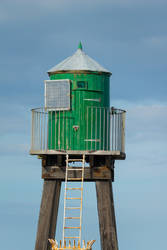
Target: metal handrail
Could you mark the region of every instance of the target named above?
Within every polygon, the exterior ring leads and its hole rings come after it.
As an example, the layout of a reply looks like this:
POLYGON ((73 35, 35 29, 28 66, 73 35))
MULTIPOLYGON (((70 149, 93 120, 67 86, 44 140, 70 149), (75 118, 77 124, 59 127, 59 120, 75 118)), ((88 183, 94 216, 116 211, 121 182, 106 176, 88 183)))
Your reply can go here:
MULTIPOLYGON (((101 107, 96 107, 92 106, 87 108, 87 112, 91 111, 94 117, 94 120, 87 116, 87 124, 85 130, 86 132, 86 136, 85 140, 86 146, 85 150, 88 150, 119 151, 123 153, 125 152, 125 115, 126 111, 121 109, 117 109, 113 107, 109 108, 101 107), (97 125, 97 120, 100 116, 100 126, 97 125)), ((44 108, 38 108, 32 109, 32 122, 31 145, 30 153, 37 152, 42 152, 40 153, 48 152, 51 150, 66 150, 65 145, 69 142, 66 142, 62 145, 57 148, 53 145, 49 148, 49 136, 52 137, 52 133, 55 133, 55 141, 59 141, 61 135, 61 131, 59 126, 56 135, 55 127, 52 128, 52 122, 49 129, 49 119, 52 119, 52 113, 59 114, 64 114, 61 119, 64 119, 64 123, 61 124, 66 124, 67 120, 73 117, 67 117, 68 111, 58 111, 53 109, 49 110, 43 107, 44 108), (51 118, 49 118, 49 113, 50 115, 51 118)), ((68 133, 72 133, 72 131, 68 131, 68 133)))

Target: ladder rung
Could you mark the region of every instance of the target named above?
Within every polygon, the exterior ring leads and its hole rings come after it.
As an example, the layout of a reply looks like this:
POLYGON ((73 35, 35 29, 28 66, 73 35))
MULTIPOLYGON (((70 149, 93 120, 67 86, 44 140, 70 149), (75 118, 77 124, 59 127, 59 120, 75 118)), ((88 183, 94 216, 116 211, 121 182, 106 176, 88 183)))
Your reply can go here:
POLYGON ((81 238, 79 237, 63 237, 66 238, 81 238))
POLYGON ((82 188, 66 188, 66 190, 82 190, 82 188))
POLYGON ((65 219, 80 219, 80 217, 65 217, 65 219))
POLYGON ((66 161, 70 162, 68 161, 73 162, 78 161, 83 162, 83 159, 69 159, 66 161))
MULTIPOLYGON (((66 156, 66 176, 64 204, 64 213, 63 232, 63 240, 70 239, 78 239, 79 242, 80 240, 80 236, 65 236, 65 231, 68 232, 70 232, 67 230, 81 230, 81 217, 79 214, 68 214, 66 213, 70 213, 70 211, 68 212, 65 210, 79 210, 81 214, 82 208, 82 199, 83 185, 84 177, 85 159, 85 155, 83 155, 83 158, 75 159, 69 159, 68 153, 66 156), (68 205, 66 200, 75 200, 80 200, 78 206, 79 207, 75 207, 69 206, 73 204, 70 204, 68 205), (68 183, 70 183, 70 181, 77 181, 81 182, 81 185, 76 185, 79 187, 70 187, 70 184, 68 187, 68 183), (73 193, 67 192, 67 190, 80 190, 81 192, 81 197, 80 194, 80 192, 78 195, 73 193), (80 225, 68 225, 67 222, 69 222, 69 224, 74 224, 71 222, 74 222, 73 220, 79 220, 75 222, 77 222, 79 222, 80 219, 80 225), (72 171, 78 172, 78 177, 74 175, 73 177, 72 172, 72 171), (76 163, 75 165, 75 162, 78 162, 78 164, 76 163), (73 196, 75 197, 71 197, 69 196, 73 196), (74 196, 79 196, 80 197, 77 197, 74 196), (78 217, 76 216, 80 216, 80 217, 78 217)), ((69 201, 69 203, 72 203, 72 201, 71 202, 69 201)))
POLYGON ((68 168, 68 171, 82 171, 84 169, 80 168, 68 168))
POLYGON ((64 229, 80 229, 80 227, 64 227, 64 229))
POLYGON ((82 180, 82 178, 69 178, 66 180, 82 180))
POLYGON ((82 209, 79 207, 67 207, 64 209, 82 209))
POLYGON ((64 199, 71 200, 81 200, 81 198, 77 197, 68 197, 64 199))

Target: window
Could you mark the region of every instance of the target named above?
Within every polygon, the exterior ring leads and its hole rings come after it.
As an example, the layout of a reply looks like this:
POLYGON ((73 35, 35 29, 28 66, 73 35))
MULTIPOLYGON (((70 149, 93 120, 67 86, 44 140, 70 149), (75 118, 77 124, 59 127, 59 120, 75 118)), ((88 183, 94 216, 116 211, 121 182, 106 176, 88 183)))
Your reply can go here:
POLYGON ((70 80, 66 79, 64 80, 48 80, 44 81, 45 83, 45 108, 51 109, 62 110, 66 110, 70 109, 70 80))
POLYGON ((77 81, 77 88, 82 88, 87 89, 88 85, 86 81, 77 81))

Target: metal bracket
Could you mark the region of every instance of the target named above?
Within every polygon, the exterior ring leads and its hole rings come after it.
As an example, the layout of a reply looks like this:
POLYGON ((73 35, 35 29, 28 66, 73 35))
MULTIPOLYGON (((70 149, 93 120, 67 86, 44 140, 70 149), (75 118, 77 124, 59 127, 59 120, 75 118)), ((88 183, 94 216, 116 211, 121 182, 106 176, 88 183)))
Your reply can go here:
POLYGON ((79 126, 78 125, 74 125, 73 128, 76 132, 79 128, 79 126))

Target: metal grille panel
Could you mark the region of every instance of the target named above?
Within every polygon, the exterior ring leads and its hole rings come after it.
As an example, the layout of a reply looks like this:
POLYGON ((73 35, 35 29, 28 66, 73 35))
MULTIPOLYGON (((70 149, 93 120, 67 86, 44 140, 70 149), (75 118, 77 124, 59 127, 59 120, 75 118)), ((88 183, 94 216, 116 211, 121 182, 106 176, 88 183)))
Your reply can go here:
POLYGON ((46 80, 45 83, 45 108, 51 109, 62 110, 66 110, 70 109, 70 80, 64 79, 66 80, 46 80))

